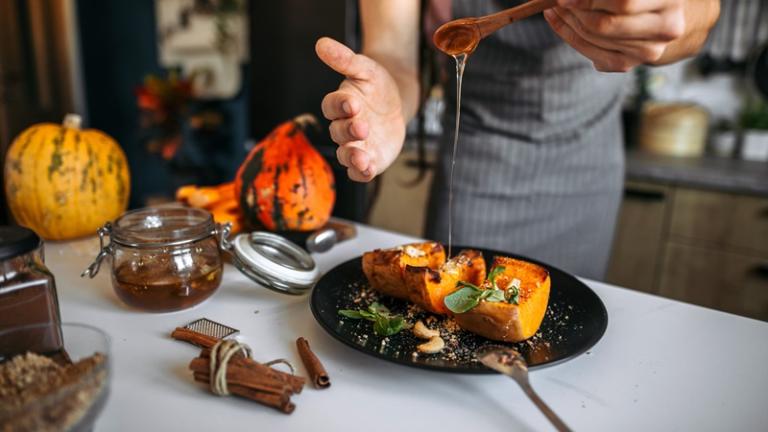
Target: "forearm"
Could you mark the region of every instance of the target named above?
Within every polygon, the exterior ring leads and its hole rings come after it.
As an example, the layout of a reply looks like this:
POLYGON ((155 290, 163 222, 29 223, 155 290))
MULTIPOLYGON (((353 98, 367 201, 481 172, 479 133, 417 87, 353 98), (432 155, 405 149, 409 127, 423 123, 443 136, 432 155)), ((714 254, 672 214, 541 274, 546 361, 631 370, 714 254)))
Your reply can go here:
POLYGON ((359 0, 360 10, 363 34, 362 54, 371 58, 384 67, 394 80, 398 88, 401 101, 403 118, 407 122, 416 115, 419 105, 418 57, 419 37, 419 21, 420 13, 418 0, 359 0))
POLYGON ((706 41, 709 32, 716 22, 720 13, 720 0, 688 0, 685 6, 686 35, 678 40, 674 41, 668 45, 663 54, 658 60, 652 63, 654 65, 663 65, 675 62, 694 55, 701 49, 706 41))

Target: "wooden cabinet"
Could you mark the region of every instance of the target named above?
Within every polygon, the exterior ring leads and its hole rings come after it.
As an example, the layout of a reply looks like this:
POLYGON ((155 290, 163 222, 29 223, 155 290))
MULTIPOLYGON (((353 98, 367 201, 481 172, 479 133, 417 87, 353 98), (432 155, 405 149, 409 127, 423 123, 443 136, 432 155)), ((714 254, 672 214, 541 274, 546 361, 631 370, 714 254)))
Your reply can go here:
POLYGON ((672 298, 759 319, 768 319, 768 256, 764 259, 756 256, 738 254, 716 249, 680 244, 670 241, 666 249, 659 287, 659 294, 672 298))
POLYGON ((654 292, 657 265, 662 253, 665 216, 670 206, 671 188, 665 186, 635 183, 627 183, 617 226, 612 254, 607 276, 607 280, 617 285, 647 292, 654 292))
POLYGON ((684 189, 678 189, 676 193, 670 228, 671 235, 686 239, 709 243, 712 247, 727 248, 739 248, 751 252, 768 254, 768 199, 748 196, 684 189))
POLYGON ((768 320, 768 198, 699 190, 646 183, 628 182, 618 222, 611 262, 607 276, 608 281, 619 285, 745 316, 768 320))

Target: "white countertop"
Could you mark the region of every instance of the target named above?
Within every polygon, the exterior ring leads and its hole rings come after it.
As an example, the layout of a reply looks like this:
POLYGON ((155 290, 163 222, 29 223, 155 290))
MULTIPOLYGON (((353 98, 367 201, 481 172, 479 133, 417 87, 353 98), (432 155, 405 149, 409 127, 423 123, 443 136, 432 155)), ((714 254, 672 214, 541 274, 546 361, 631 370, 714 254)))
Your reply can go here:
MULTIPOLYGON (((63 321, 93 324, 111 334, 114 373, 110 399, 96 426, 96 431, 176 431, 308 430, 347 431, 412 430, 438 427, 442 430, 553 430, 513 381, 503 376, 459 375, 408 368, 366 356, 329 337, 312 318, 307 297, 281 295, 259 287, 228 266, 222 286, 212 298, 191 310, 165 314, 143 313, 124 306, 113 293, 107 265, 93 281, 78 276, 94 257, 99 243, 95 238, 67 243, 46 244, 46 262, 56 277, 63 321), (242 340, 252 346, 256 360, 265 361, 284 356, 305 373, 295 349, 295 338, 305 336, 331 375, 332 387, 323 391, 308 386, 292 399, 298 408, 289 416, 247 400, 215 397, 193 380, 187 364, 200 350, 169 338, 170 330, 199 317, 206 317, 240 329, 242 340)), ((604 338, 586 354, 559 365, 531 372, 531 383, 545 401, 576 431, 650 430, 743 431, 766 430, 768 418, 768 323, 740 317, 595 282, 585 281, 605 302, 610 320, 604 338)), ((371 249, 402 244, 414 239, 362 226, 357 237, 315 257, 323 271, 371 249)))

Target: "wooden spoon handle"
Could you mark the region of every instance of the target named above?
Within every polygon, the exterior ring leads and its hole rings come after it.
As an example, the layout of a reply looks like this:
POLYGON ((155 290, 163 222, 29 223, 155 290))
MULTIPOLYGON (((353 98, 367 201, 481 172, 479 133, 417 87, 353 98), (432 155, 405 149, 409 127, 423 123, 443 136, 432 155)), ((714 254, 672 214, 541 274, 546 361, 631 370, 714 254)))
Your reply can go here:
POLYGON ((483 38, 503 27, 511 23, 531 16, 542 12, 557 5, 557 0, 532 0, 518 6, 501 11, 484 17, 478 18, 476 22, 480 30, 481 38, 483 38))

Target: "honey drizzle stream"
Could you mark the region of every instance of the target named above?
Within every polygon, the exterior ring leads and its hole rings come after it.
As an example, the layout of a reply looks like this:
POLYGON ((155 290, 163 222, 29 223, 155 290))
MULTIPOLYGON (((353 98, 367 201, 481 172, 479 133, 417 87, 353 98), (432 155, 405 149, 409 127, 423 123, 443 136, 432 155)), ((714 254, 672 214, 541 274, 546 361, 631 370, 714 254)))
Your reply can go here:
POLYGON ((449 178, 448 217, 448 258, 452 257, 452 243, 453 221, 453 185, 454 171, 456 159, 459 133, 462 81, 463 75, 468 55, 464 53, 453 56, 456 62, 456 74, 457 84, 455 126, 449 178))

